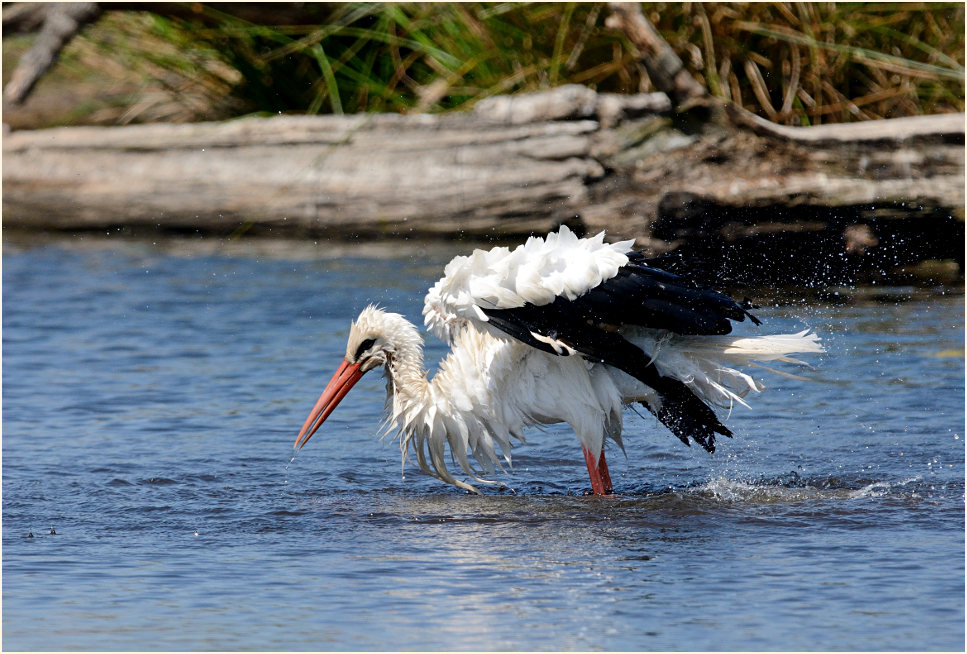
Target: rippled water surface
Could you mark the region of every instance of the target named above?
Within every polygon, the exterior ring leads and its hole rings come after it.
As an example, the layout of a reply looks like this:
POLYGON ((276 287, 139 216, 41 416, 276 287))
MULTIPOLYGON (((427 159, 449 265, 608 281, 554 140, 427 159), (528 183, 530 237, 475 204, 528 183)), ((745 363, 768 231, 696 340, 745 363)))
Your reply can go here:
MULTIPOLYGON (((501 488, 473 496, 401 466, 398 444, 378 439, 384 382, 368 375, 291 464, 294 436, 344 351, 349 319, 373 300, 418 320, 424 292, 459 246, 371 252, 364 247, 281 243, 106 241, 89 237, 27 245, 6 237, 3 250, 3 648, 7 650, 319 650, 485 650, 705 649, 962 650, 964 643, 964 308, 962 291, 842 290, 836 303, 767 306, 758 311, 769 331, 816 329, 829 349, 802 381, 761 373, 770 390, 728 417, 736 438, 723 439, 715 455, 683 446, 651 417, 626 414, 626 451, 608 450, 618 498, 583 497, 589 485, 579 447, 565 426, 530 432, 501 488)), ((444 349, 431 339, 426 356, 433 365, 444 349)))

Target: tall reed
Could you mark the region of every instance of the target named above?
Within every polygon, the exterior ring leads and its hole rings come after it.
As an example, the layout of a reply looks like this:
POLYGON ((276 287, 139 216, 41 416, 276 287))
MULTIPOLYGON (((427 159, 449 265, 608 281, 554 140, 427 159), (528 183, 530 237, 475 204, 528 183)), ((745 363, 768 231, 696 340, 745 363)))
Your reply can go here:
MULTIPOLYGON (((74 47, 74 60, 126 69, 142 81, 122 115, 123 120, 192 120, 258 113, 434 112, 467 109, 480 99, 496 94, 537 90, 567 83, 585 84, 600 91, 627 93, 651 90, 651 83, 625 35, 604 27, 608 9, 605 3, 374 3, 306 4, 307 25, 269 25, 250 23, 227 13, 215 4, 197 4, 197 17, 176 18, 147 13, 115 13, 88 30, 74 47)), ((960 3, 877 4, 859 3, 645 3, 644 12, 683 59, 689 71, 711 91, 779 123, 804 125, 964 110, 964 5, 960 3)))

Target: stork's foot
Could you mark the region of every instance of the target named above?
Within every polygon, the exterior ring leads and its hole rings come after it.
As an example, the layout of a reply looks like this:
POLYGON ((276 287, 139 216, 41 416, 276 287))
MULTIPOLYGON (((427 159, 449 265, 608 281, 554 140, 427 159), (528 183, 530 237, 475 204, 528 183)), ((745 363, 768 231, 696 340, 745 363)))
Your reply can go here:
POLYGON ((590 494, 602 496, 613 496, 613 486, 610 477, 603 448, 596 462, 594 455, 586 447, 582 446, 582 448, 587 466, 592 487, 592 490, 590 494))

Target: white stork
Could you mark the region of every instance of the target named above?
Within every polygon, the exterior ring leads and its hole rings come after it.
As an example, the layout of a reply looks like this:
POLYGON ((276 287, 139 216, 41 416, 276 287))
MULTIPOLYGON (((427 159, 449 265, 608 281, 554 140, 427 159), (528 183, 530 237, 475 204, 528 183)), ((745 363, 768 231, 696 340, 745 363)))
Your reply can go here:
POLYGON ((431 381, 424 367, 423 342, 416 326, 401 316, 369 305, 351 326, 345 358, 312 409, 293 447, 301 449, 363 374, 383 365, 387 382, 387 432, 398 431, 404 463, 411 448, 424 473, 476 493, 475 487, 452 476, 445 461, 446 445, 464 472, 479 483, 498 483, 481 477, 493 475, 503 460, 511 464, 511 437, 523 442, 525 427, 567 422, 581 443, 595 495, 613 492, 602 447, 608 437, 621 445, 622 405, 640 402, 687 445, 690 437, 712 453, 716 434, 732 436, 709 405, 730 408, 750 391, 763 391, 762 384, 732 366, 774 361, 800 363, 788 354, 823 352, 817 336, 808 332, 750 337, 729 336, 732 320, 761 323, 741 304, 682 275, 657 267, 674 261, 668 258, 648 259, 632 249, 633 240, 606 244, 603 232, 592 238, 579 238, 565 226, 543 238, 533 237, 512 251, 504 246, 454 258, 424 299, 425 326, 452 347, 431 381), (475 471, 469 456, 480 466, 475 471))

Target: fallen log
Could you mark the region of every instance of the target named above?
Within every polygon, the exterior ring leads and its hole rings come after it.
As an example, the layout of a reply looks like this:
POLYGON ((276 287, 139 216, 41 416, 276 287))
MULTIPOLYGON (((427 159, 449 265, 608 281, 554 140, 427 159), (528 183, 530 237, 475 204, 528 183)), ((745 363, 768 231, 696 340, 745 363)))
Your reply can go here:
POLYGON ((7 133, 3 140, 3 228, 82 230, 123 228, 232 235, 244 232, 315 236, 515 237, 565 224, 587 232, 605 228, 615 236, 633 236, 654 252, 682 251, 701 256, 724 273, 745 281, 788 277, 803 267, 783 265, 793 256, 823 270, 822 281, 853 279, 929 259, 954 260, 963 271, 964 201, 964 115, 946 115, 810 128, 781 128, 732 112, 730 120, 709 122, 688 112, 672 113, 666 95, 613 96, 567 85, 541 94, 480 102, 474 113, 454 115, 374 115, 248 118, 222 123, 140 125, 108 128, 81 127, 7 133))
POLYGON ((786 283, 824 285, 862 281, 893 281, 923 277, 964 278, 964 115, 927 116, 847 125, 795 128, 772 125, 750 114, 732 120, 732 128, 711 130, 678 147, 647 156, 647 165, 636 165, 623 185, 592 186, 593 214, 585 213, 585 221, 592 230, 597 216, 606 222, 608 214, 638 212, 639 225, 630 232, 647 235, 653 251, 674 251, 705 262, 710 270, 737 283, 786 283), (948 261, 951 265, 918 267, 923 261, 948 261), (741 129, 754 120, 754 129, 741 129))
POLYGON ((156 227, 175 230, 230 231, 247 224, 259 231, 283 228, 313 234, 349 233, 382 234, 520 231, 548 228, 587 202, 585 180, 605 175, 602 166, 587 154, 596 125, 593 121, 541 122, 518 126, 484 126, 463 117, 374 115, 312 117, 250 118, 220 124, 154 125, 111 128, 70 128, 12 133, 4 141, 4 223, 35 228, 98 229, 115 225, 156 227))

